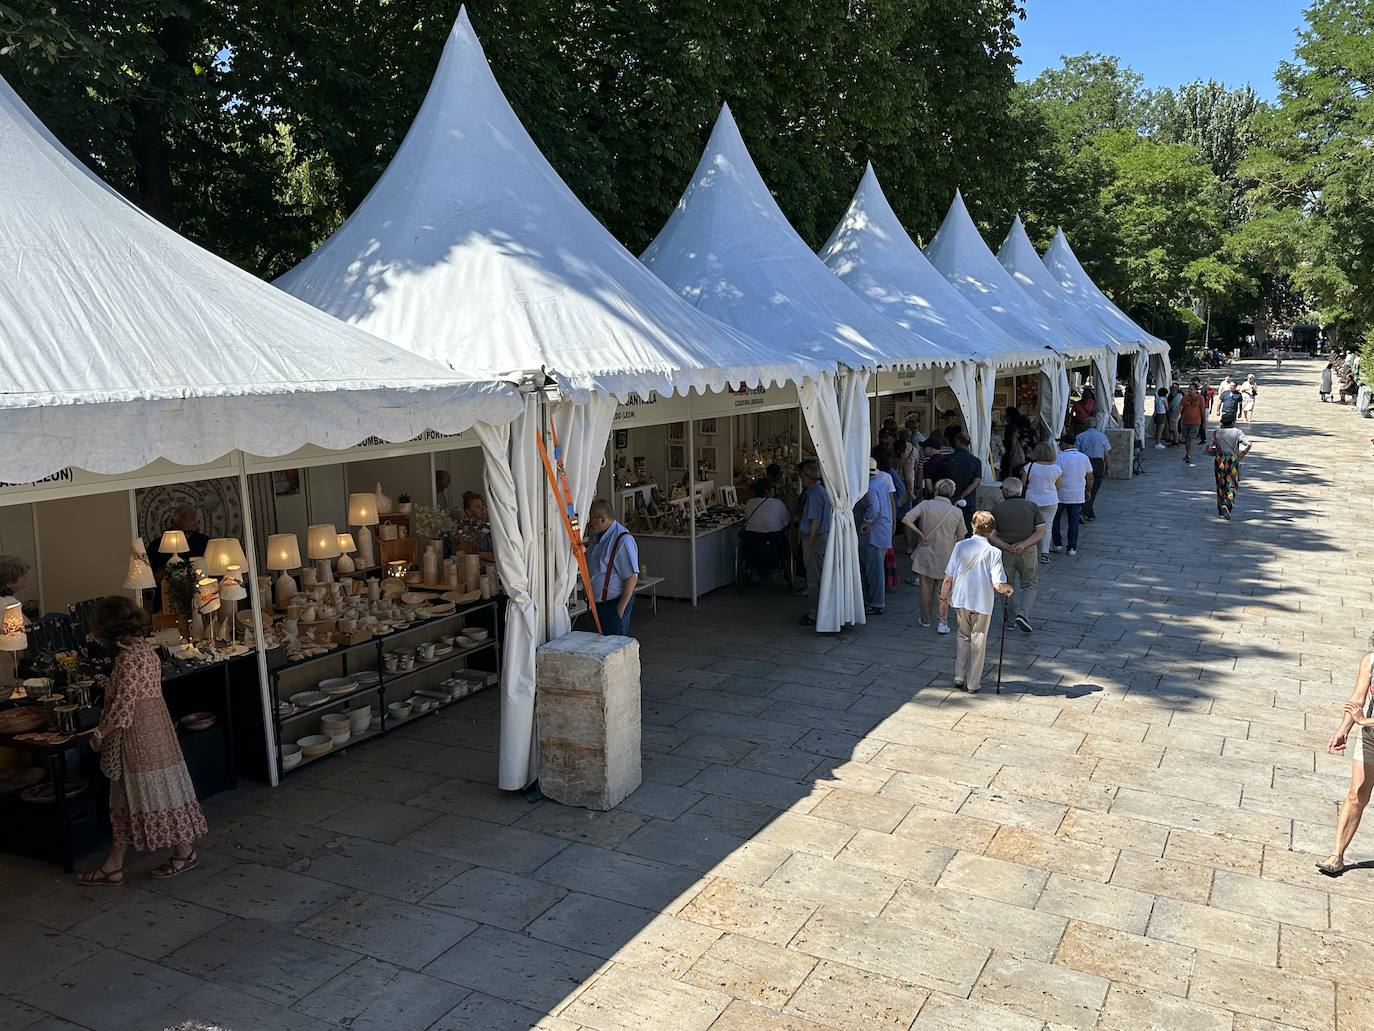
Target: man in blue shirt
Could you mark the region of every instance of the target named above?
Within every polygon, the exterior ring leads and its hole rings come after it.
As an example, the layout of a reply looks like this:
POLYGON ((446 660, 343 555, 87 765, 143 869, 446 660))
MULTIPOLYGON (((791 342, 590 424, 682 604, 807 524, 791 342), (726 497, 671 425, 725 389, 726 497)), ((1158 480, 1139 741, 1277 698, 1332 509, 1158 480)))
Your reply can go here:
POLYGON ((801 464, 798 471, 803 488, 801 503, 801 513, 798 524, 806 576, 806 592, 808 600, 808 613, 800 619, 802 625, 816 625, 822 569, 827 550, 831 524, 831 503, 821 479, 818 462, 811 460, 801 464))
POLYGON ((1087 427, 1076 436, 1075 445, 1078 450, 1088 457, 1091 463, 1093 475, 1093 484, 1082 512, 1082 519, 1089 521, 1095 520, 1094 501, 1108 472, 1109 466, 1109 454, 1112 448, 1108 437, 1097 428, 1099 418, 1095 417, 1088 420, 1087 427))
POLYGON ((635 591, 639 575, 639 559, 636 542, 627 529, 614 519, 609 501, 598 499, 590 506, 587 524, 589 530, 597 536, 595 542, 588 550, 587 558, 598 616, 604 634, 628 636, 635 591))
POLYGON ((885 605, 885 555, 892 545, 893 531, 893 507, 891 496, 895 491, 894 481, 887 473, 879 471, 877 460, 871 458, 869 464, 870 477, 869 488, 857 507, 860 561, 867 614, 882 615, 885 605))

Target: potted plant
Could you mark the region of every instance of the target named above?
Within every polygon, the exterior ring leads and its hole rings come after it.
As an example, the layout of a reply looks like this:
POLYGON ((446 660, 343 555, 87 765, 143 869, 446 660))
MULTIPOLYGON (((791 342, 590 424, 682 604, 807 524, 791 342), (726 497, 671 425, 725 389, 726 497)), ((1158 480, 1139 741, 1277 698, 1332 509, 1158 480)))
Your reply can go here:
POLYGON ((410 495, 406 493, 400 493, 397 498, 397 504, 399 512, 403 514, 409 514, 412 510, 412 499, 410 495))
POLYGON ((164 576, 167 586, 167 597, 169 612, 176 620, 179 628, 184 636, 189 635, 190 625, 196 598, 198 573, 195 567, 189 562, 168 563, 164 576))

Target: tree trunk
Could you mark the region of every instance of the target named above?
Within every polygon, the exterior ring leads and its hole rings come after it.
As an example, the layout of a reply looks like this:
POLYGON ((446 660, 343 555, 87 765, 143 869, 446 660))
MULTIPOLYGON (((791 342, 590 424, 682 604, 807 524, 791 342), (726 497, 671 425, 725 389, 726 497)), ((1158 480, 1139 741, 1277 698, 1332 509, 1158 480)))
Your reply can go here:
POLYGON ((174 201, 170 144, 167 138, 165 120, 161 112, 144 101, 131 104, 134 128, 131 144, 136 174, 139 206, 149 214, 170 227, 175 228, 174 201))

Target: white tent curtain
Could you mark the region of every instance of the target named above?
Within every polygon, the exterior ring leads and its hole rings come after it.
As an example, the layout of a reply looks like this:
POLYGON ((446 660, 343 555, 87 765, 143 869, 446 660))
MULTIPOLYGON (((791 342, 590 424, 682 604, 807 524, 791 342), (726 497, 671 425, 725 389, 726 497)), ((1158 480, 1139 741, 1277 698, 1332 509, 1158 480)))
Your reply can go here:
POLYGON ((816 450, 832 511, 831 530, 823 567, 816 626, 817 632, 838 632, 845 624, 864 625, 865 619, 856 527, 853 512, 854 503, 867 490, 869 439, 868 373, 848 371, 839 376, 838 389, 835 375, 825 372, 798 385, 799 402, 816 450))
POLYGON ((1092 370, 1098 413, 1106 419, 1099 423, 1099 428, 1105 431, 1114 423, 1115 374, 1116 358, 1114 353, 1103 351, 1092 358, 1092 370))
POLYGON ((1041 371, 1044 379, 1041 406, 1042 416, 1055 442, 1062 435, 1065 423, 1069 386, 1066 362, 1061 358, 1045 365, 1041 371))
POLYGON ((981 410, 978 401, 978 373, 975 363, 967 361, 958 364, 946 371, 946 382, 957 399, 970 437, 976 441, 977 427, 981 410))
POLYGON ((996 479, 996 470, 990 462, 990 455, 996 376, 996 367, 989 362, 977 366, 976 373, 978 385, 978 420, 971 434, 973 452, 984 465, 982 478, 986 484, 996 479))
POLYGON ((1135 403, 1134 408, 1135 419, 1134 429, 1139 442, 1144 446, 1146 435, 1147 411, 1153 414, 1153 406, 1148 395, 1148 384, 1150 356, 1147 350, 1142 345, 1133 357, 1133 386, 1135 403))
POLYGON ((492 541, 497 567, 508 600, 504 634, 500 698, 500 739, 498 785, 503 790, 522 790, 537 778, 538 759, 535 714, 535 652, 542 640, 539 606, 544 573, 544 556, 538 514, 544 499, 543 473, 533 438, 540 428, 539 396, 531 393, 524 398, 524 411, 513 423, 494 426, 481 422, 475 427, 485 455, 485 476, 492 541))
MULTIPOLYGON (((577 513, 585 528, 587 511, 595 495, 599 471, 603 464, 617 404, 614 398, 598 392, 591 395, 583 404, 562 403, 554 415, 554 422, 564 457, 564 464, 577 513)), ((552 608, 548 616, 551 640, 561 637, 570 632, 571 624, 566 604, 573 590, 579 571, 558 515, 554 513, 554 524, 548 530, 553 536, 553 583, 552 608)))
POLYGON ((1167 352, 1158 354, 1159 364, 1156 383, 1158 388, 1168 388, 1172 386, 1172 368, 1169 354, 1167 352))

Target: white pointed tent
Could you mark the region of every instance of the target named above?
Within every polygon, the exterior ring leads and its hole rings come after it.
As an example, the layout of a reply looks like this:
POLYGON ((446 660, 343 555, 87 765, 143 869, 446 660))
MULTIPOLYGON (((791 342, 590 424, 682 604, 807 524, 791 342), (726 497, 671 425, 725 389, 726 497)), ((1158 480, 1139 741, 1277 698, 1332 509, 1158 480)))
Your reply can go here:
POLYGON ((1061 357, 1043 366, 1044 384, 1041 407, 1042 416, 1056 437, 1062 432, 1068 400, 1068 377, 1063 355, 1073 353, 1072 336, 1015 281, 987 246, 970 215, 959 191, 941 225, 924 252, 934 268, 973 306, 1010 336, 1026 345, 1052 349, 1061 357))
POLYGON ((154 220, 105 185, 54 138, 9 86, 0 79, 0 441, 0 481, 34 481, 68 465, 99 473, 130 473, 160 459, 199 466, 234 450, 272 458, 311 444, 342 451, 373 435, 392 441, 410 440, 427 430, 456 434, 480 419, 506 423, 519 408, 514 391, 497 384, 481 385, 319 313, 197 246, 154 220))
POLYGON ((1098 409, 1110 420, 1113 409, 1118 343, 1108 331, 1069 298, 1043 263, 1030 240, 1018 215, 1014 220, 997 255, 999 261, 1017 283, 1072 336, 1069 353, 1078 358, 1091 360, 1098 409))
MULTIPOLYGON (((536 147, 497 85, 465 10, 460 10, 421 108, 389 166, 357 210, 316 252, 277 281, 282 289, 416 353, 492 377, 517 379, 530 372, 548 374, 565 392, 554 418, 578 512, 584 515, 593 495, 618 397, 780 382, 815 373, 827 364, 774 354, 685 304, 627 252, 577 199, 536 147)), ((542 422, 534 393, 511 430, 482 434, 497 564, 510 601, 502 689, 500 786, 521 789, 535 777, 534 650, 541 641, 568 632, 567 603, 577 571, 556 518, 545 510, 541 467, 532 441, 542 422)))
POLYGON ((1063 231, 1059 229, 1042 259, 1045 266, 1055 277, 1063 291, 1081 308, 1090 314, 1120 341, 1137 345, 1133 374, 1137 401, 1135 427, 1139 439, 1144 442, 1146 415, 1145 392, 1149 374, 1149 359, 1156 358, 1156 382, 1163 388, 1171 384, 1171 373, 1168 343, 1144 330, 1112 301, 1094 282, 1076 257, 1063 231))
POLYGON ((1053 350, 1015 340, 971 305, 933 266, 904 229, 888 201, 870 163, 847 210, 819 255, 834 274, 872 307, 902 327, 919 333, 944 349, 968 359, 969 363, 945 373, 966 414, 976 453, 985 453, 991 436, 992 391, 979 401, 975 361, 995 368, 1039 366, 1055 357, 1053 350))
POLYGON ((830 376, 799 386, 800 403, 820 459, 824 481, 833 506, 832 528, 823 571, 817 630, 836 631, 848 623, 865 622, 852 503, 867 489, 869 441, 864 392, 869 373, 881 367, 953 365, 956 357, 916 332, 908 331, 878 316, 832 275, 787 221, 755 167, 727 105, 722 108, 695 172, 672 215, 641 258, 650 269, 694 306, 774 347, 845 364, 847 429, 830 376))

